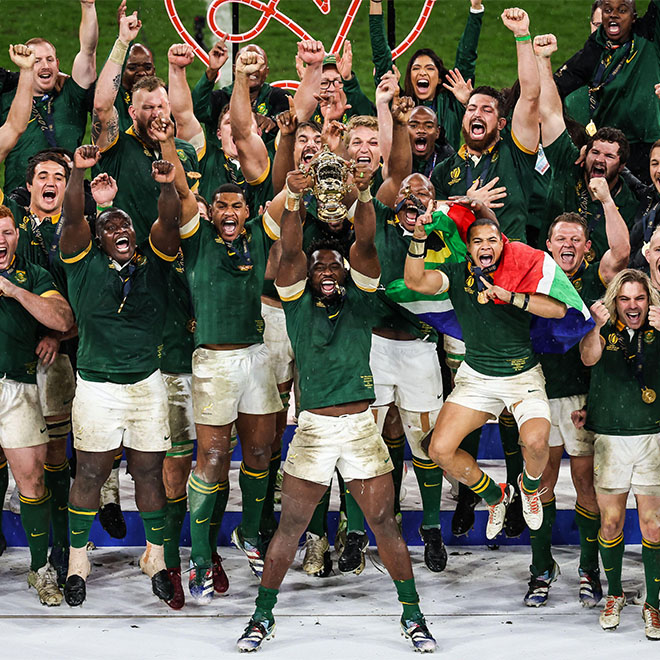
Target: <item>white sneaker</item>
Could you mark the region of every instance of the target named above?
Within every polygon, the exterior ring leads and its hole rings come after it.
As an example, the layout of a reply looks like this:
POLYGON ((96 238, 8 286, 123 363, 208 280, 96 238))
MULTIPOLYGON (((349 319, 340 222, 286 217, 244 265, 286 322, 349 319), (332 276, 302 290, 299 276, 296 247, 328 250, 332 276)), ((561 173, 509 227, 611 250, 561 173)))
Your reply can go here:
POLYGON ((599 619, 601 627, 605 630, 613 630, 617 628, 620 622, 620 615, 621 611, 626 604, 626 600, 625 595, 617 596, 607 595, 604 608, 601 612, 599 619))
POLYGON ((523 488, 522 481, 522 473, 518 478, 518 484, 521 497, 523 516, 530 530, 537 530, 541 527, 543 520, 543 507, 540 496, 543 492, 538 490, 531 494, 527 493, 523 488))
POLYGON ((305 546, 304 544, 305 553, 302 565, 303 571, 309 575, 314 575, 322 571, 325 566, 325 553, 329 551, 329 543, 326 534, 322 537, 307 531, 305 546))
POLYGON ((499 484, 502 488, 503 492, 501 500, 496 504, 487 506, 489 514, 486 530, 486 538, 490 540, 495 538, 501 531, 504 524, 506 513, 506 509, 513 499, 514 489, 510 484, 499 484))
POLYGON ((660 640, 660 614, 659 610, 645 603, 642 610, 642 618, 644 619, 645 627, 645 634, 648 640, 660 640))
POLYGON ((30 570, 27 579, 28 585, 35 588, 42 604, 49 606, 57 606, 61 604, 63 597, 62 593, 58 587, 56 572, 50 564, 51 563, 47 563, 36 571, 30 570))

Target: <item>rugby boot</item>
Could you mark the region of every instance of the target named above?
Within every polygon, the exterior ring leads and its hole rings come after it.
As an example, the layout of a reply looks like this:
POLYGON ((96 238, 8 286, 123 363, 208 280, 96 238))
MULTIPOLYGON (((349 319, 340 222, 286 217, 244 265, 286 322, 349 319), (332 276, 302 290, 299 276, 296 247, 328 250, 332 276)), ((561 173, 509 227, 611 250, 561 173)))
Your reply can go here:
POLYGON ((599 603, 603 596, 599 573, 599 568, 592 571, 587 571, 579 569, 580 580, 579 595, 579 600, 583 607, 591 608, 595 607, 599 603))
POLYGON ((343 573, 354 573, 358 576, 364 569, 366 564, 365 557, 366 550, 369 542, 366 532, 349 532, 347 536, 346 543, 343 552, 338 559, 338 564, 339 570, 343 573))
POLYGON ((57 583, 57 576, 56 572, 48 562, 38 570, 30 570, 28 574, 27 580, 29 587, 34 587, 42 604, 48 606, 57 606, 61 604, 63 597, 57 583))
POLYGON ((659 610, 645 603, 642 610, 642 615, 645 625, 645 634, 648 639, 653 641, 660 640, 660 614, 659 610))
POLYGON ((263 642, 273 637, 275 629, 275 621, 258 621, 251 619, 237 643, 237 648, 239 652, 253 652, 258 650, 263 642))
POLYGON ((474 525, 475 517, 474 511, 481 498, 463 484, 459 484, 458 498, 455 511, 452 520, 452 534, 456 536, 467 535, 474 525))
POLYGON ((181 568, 179 567, 167 569, 168 576, 173 588, 173 594, 172 598, 166 601, 167 605, 172 609, 177 610, 181 609, 185 603, 185 597, 182 585, 181 576, 181 568))
POLYGON ((330 556, 330 548, 328 539, 326 535, 321 537, 310 532, 306 532, 306 541, 303 547, 305 552, 302 565, 303 570, 306 574, 321 577, 326 577, 332 572, 332 562, 330 556))
POLYGON ((447 562, 447 552, 442 537, 442 532, 440 528, 430 528, 426 529, 420 526, 420 535, 424 543, 424 560, 425 564, 430 571, 437 573, 441 572, 445 569, 447 562))
POLYGON ((613 630, 617 628, 620 622, 620 615, 621 611, 626 604, 626 599, 625 595, 617 596, 607 595, 605 605, 599 617, 599 623, 604 630, 613 630))
POLYGON ((502 491, 502 497, 499 502, 494 505, 486 505, 489 513, 486 531, 486 538, 490 540, 494 539, 502 530, 504 523, 507 509, 513 497, 514 489, 510 484, 501 483, 499 484, 502 491))
POLYGON ((213 588, 215 593, 220 594, 226 593, 229 587, 228 578, 223 567, 221 558, 217 552, 212 552, 212 570, 213 588))
POLYGON ((424 617, 421 617, 417 620, 407 620, 401 619, 401 629, 404 636, 411 641, 415 651, 424 653, 436 651, 437 644, 427 627, 424 617))
POLYGON ((560 567, 555 561, 551 569, 537 576, 532 575, 529 583, 529 588, 524 598, 524 604, 529 607, 537 607, 544 606, 548 601, 550 584, 556 580, 560 573, 560 567))
POLYGON ((522 499, 518 490, 514 490, 513 500, 507 509, 504 525, 504 531, 507 538, 518 538, 527 527, 527 525, 523 516, 522 505, 522 499))

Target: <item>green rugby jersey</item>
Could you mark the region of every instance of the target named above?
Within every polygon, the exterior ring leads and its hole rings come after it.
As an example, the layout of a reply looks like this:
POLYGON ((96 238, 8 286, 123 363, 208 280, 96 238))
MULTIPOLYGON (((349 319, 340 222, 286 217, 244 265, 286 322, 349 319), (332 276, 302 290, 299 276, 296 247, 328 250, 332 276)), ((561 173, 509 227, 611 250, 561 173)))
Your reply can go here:
POLYGON ((470 367, 482 374, 489 376, 511 376, 529 370, 538 363, 538 357, 532 349, 530 334, 531 314, 509 304, 496 304, 491 301, 481 305, 477 300, 477 287, 474 277, 468 268, 467 262, 459 263, 441 263, 437 267, 449 277, 449 296, 462 330, 463 338, 466 346, 465 361, 470 367))
MULTIPOLYGON (((600 201, 592 199, 585 182, 583 166, 574 164, 579 155, 579 151, 570 138, 566 130, 550 145, 543 148, 551 168, 552 176, 545 216, 542 220, 539 237, 539 249, 545 249, 545 242, 550 224, 560 214, 566 212, 577 212, 586 220, 590 228, 590 237, 596 260, 600 259, 607 250, 608 246, 603 208, 600 201)), ((626 183, 619 176, 619 181, 612 193, 613 199, 629 230, 631 230, 639 203, 626 183)))
POLYGON ((115 99, 114 106, 117 111, 120 131, 125 132, 133 125, 133 121, 128 112, 128 109, 132 103, 132 96, 131 92, 125 89, 122 84, 119 89, 115 99))
MULTIPOLYGON (((625 358, 625 348, 630 355, 637 352, 637 334, 631 339, 626 327, 617 332, 614 325, 608 323, 601 329, 600 336, 604 346, 601 358, 591 369, 591 380, 588 394, 586 428, 600 434, 628 436, 656 433, 660 432, 660 398, 656 398, 655 402, 648 404, 643 401, 640 386, 625 358)), ((642 330, 642 341, 644 360, 644 385, 660 394, 660 337, 658 332, 646 325, 642 330)))
MULTIPOLYGON (((5 160, 5 190, 10 191, 19 186, 25 185, 25 176, 29 159, 37 152, 53 146, 63 147, 73 152, 82 142, 87 124, 87 107, 86 98, 88 91, 79 87, 71 77, 66 77, 60 92, 54 91, 50 94, 39 97, 33 97, 32 112, 27 128, 5 160), (50 145, 48 140, 49 126, 55 131, 50 145)), ((6 122, 10 107, 15 95, 15 90, 2 95, 0 113, 0 125, 6 122)))
POLYGON ((261 313, 261 295, 270 247, 280 237, 274 233, 277 229, 268 227, 260 216, 246 222, 244 234, 249 255, 245 254, 238 238, 231 249, 223 241, 212 223, 201 221, 197 218, 181 228, 182 248, 185 260, 185 268, 196 316, 195 345, 214 344, 254 344, 263 342, 264 323, 261 313))
POLYGON ((349 277, 346 282, 346 293, 338 309, 329 310, 325 305, 314 297, 307 283, 302 291, 288 299, 281 294, 286 320, 287 332, 291 342, 299 375, 300 393, 300 410, 314 409, 366 400, 375 400, 373 377, 369 362, 374 314, 371 302, 376 290, 366 291, 358 288, 349 277))
MULTIPOLYGON (((563 354, 541 354, 540 359, 546 380, 546 393, 549 399, 561 398, 576 395, 587 394, 589 390, 589 369, 582 362, 578 343, 563 354)), ((584 261, 584 267, 568 277, 588 307, 604 295, 606 288, 599 273, 600 262, 591 263, 584 261)))
MULTIPOLYGON (((0 296, 0 378, 4 377, 24 383, 36 383, 37 358, 35 351, 39 338, 39 330, 42 326, 17 300, 4 296, 0 296)), ((15 255, 10 266, 1 276, 6 276, 10 282, 21 288, 43 297, 47 297, 58 293, 50 274, 38 265, 31 263, 21 255, 15 255)))
POLYGON ((195 348, 194 335, 195 324, 193 307, 184 267, 183 253, 181 249, 172 265, 168 282, 168 300, 163 333, 163 348, 160 368, 164 372, 175 374, 186 373, 192 373, 192 354, 195 348))
POLYGON ((0 190, 0 203, 9 207, 14 216, 16 224, 19 228, 19 241, 16 252, 32 262, 48 270, 59 291, 66 297, 66 276, 59 255, 59 249, 58 224, 61 218, 61 213, 45 218, 41 224, 33 226, 29 209, 17 204, 14 200, 4 197, 0 190))
POLYGON ((495 210, 502 232, 511 240, 526 242, 526 227, 528 223, 528 210, 532 186, 523 183, 532 181, 537 158, 536 153, 529 151, 520 145, 509 130, 501 134, 500 140, 481 156, 475 165, 464 144, 457 153, 436 166, 431 175, 431 180, 435 187, 437 199, 447 199, 451 196, 465 195, 472 182, 482 178, 481 185, 499 176, 498 186, 506 186, 507 197, 503 201, 504 206, 495 210))
POLYGON ((238 161, 227 158, 219 143, 205 140, 205 146, 199 157, 199 164, 201 176, 198 192, 211 204, 213 203, 213 194, 218 187, 226 183, 234 183, 244 190, 247 203, 253 216, 258 214, 260 206, 273 199, 272 176, 272 163, 274 159, 274 145, 268 146, 268 163, 265 171, 255 180, 247 181, 240 169, 238 161))
POLYGON ((169 257, 156 250, 149 239, 137 249, 133 258, 119 270, 111 258, 92 242, 78 254, 61 254, 67 276, 69 299, 77 321, 79 338, 77 365, 80 376, 85 380, 97 382, 135 383, 147 377, 160 367, 163 331, 168 300, 168 279, 174 257, 169 257))
MULTIPOLYGON (((114 142, 103 150, 101 158, 93 171, 94 175, 105 171, 117 181, 118 191, 113 203, 117 207, 123 210, 131 216, 135 230, 138 246, 147 240, 152 225, 158 216, 158 200, 160 193, 160 185, 151 177, 152 163, 162 157, 161 153, 153 150, 140 140, 132 126, 125 132, 120 132, 114 142)), ((175 138, 177 153, 185 171, 190 188, 195 191, 198 184, 199 176, 197 155, 191 143, 175 138)))

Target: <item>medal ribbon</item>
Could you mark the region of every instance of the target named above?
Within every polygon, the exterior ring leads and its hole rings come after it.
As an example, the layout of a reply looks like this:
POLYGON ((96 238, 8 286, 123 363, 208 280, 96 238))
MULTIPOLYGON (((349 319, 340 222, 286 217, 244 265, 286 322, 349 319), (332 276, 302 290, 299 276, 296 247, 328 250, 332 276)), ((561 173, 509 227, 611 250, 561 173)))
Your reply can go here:
POLYGON ((57 223, 50 248, 46 249, 45 241, 42 234, 40 225, 38 224, 39 220, 35 214, 31 213, 30 216, 32 229, 39 245, 43 252, 47 257, 49 266, 52 266, 57 252, 63 227, 61 214, 57 223))
POLYGON ((39 99, 33 98, 32 115, 36 120, 47 142, 50 147, 58 147, 55 134, 52 102, 53 104, 53 96, 46 94, 39 99), (42 114, 38 105, 39 101, 45 102, 45 118, 42 114))
POLYGON ((594 86, 588 88, 589 104, 590 115, 593 116, 600 104, 600 100, 597 96, 597 92, 600 92, 604 86, 610 83, 620 72, 628 60, 628 53, 632 50, 634 58, 635 53, 634 49, 634 39, 621 46, 612 44, 608 41, 606 54, 602 57, 595 75, 593 81, 594 86), (603 82, 603 78, 612 56, 610 51, 614 51, 620 48, 623 49, 620 61, 603 82))
POLYGON ((249 249, 247 236, 245 231, 232 242, 223 241, 227 249, 227 253, 230 258, 238 270, 246 271, 252 269, 253 265, 249 249))
POLYGON ((631 342, 633 345, 636 341, 636 352, 630 355, 627 339, 622 331, 625 326, 618 321, 615 327, 615 332, 619 338, 624 358, 629 368, 636 379, 642 391, 647 390, 643 372, 644 365, 643 342, 643 336, 644 332, 647 328, 643 327, 636 331, 631 342))
MULTIPOLYGON (((482 186, 487 180, 488 173, 492 162, 493 154, 493 150, 488 153, 483 155, 484 163, 481 175, 477 178, 482 186)), ((466 153, 466 159, 465 157, 466 167, 467 189, 471 188, 474 182, 474 174, 472 168, 472 162, 470 156, 466 153)))
POLYGON ((127 265, 122 268, 122 272, 127 267, 127 273, 125 276, 120 270, 118 273, 122 282, 122 301, 117 311, 118 315, 122 311, 128 296, 131 292, 133 280, 133 276, 137 268, 136 264, 138 252, 137 254, 137 250, 133 257, 127 265))

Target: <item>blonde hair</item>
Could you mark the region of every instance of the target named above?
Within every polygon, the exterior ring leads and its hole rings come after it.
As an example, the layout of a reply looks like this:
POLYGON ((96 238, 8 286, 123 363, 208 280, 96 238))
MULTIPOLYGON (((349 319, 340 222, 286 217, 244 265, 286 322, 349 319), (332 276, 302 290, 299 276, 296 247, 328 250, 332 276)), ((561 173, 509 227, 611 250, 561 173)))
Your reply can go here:
POLYGON ((625 269, 617 274, 608 285, 603 301, 606 308, 610 316, 610 323, 614 324, 618 318, 616 307, 616 299, 625 283, 641 283, 646 291, 648 297, 649 305, 660 306, 660 295, 653 286, 649 277, 642 271, 635 269, 625 269))
POLYGON ((366 127, 373 130, 378 134, 379 128, 379 123, 377 117, 364 115, 357 115, 350 118, 346 125, 346 131, 344 135, 344 145, 347 147, 350 141, 351 132, 358 127, 366 127))

